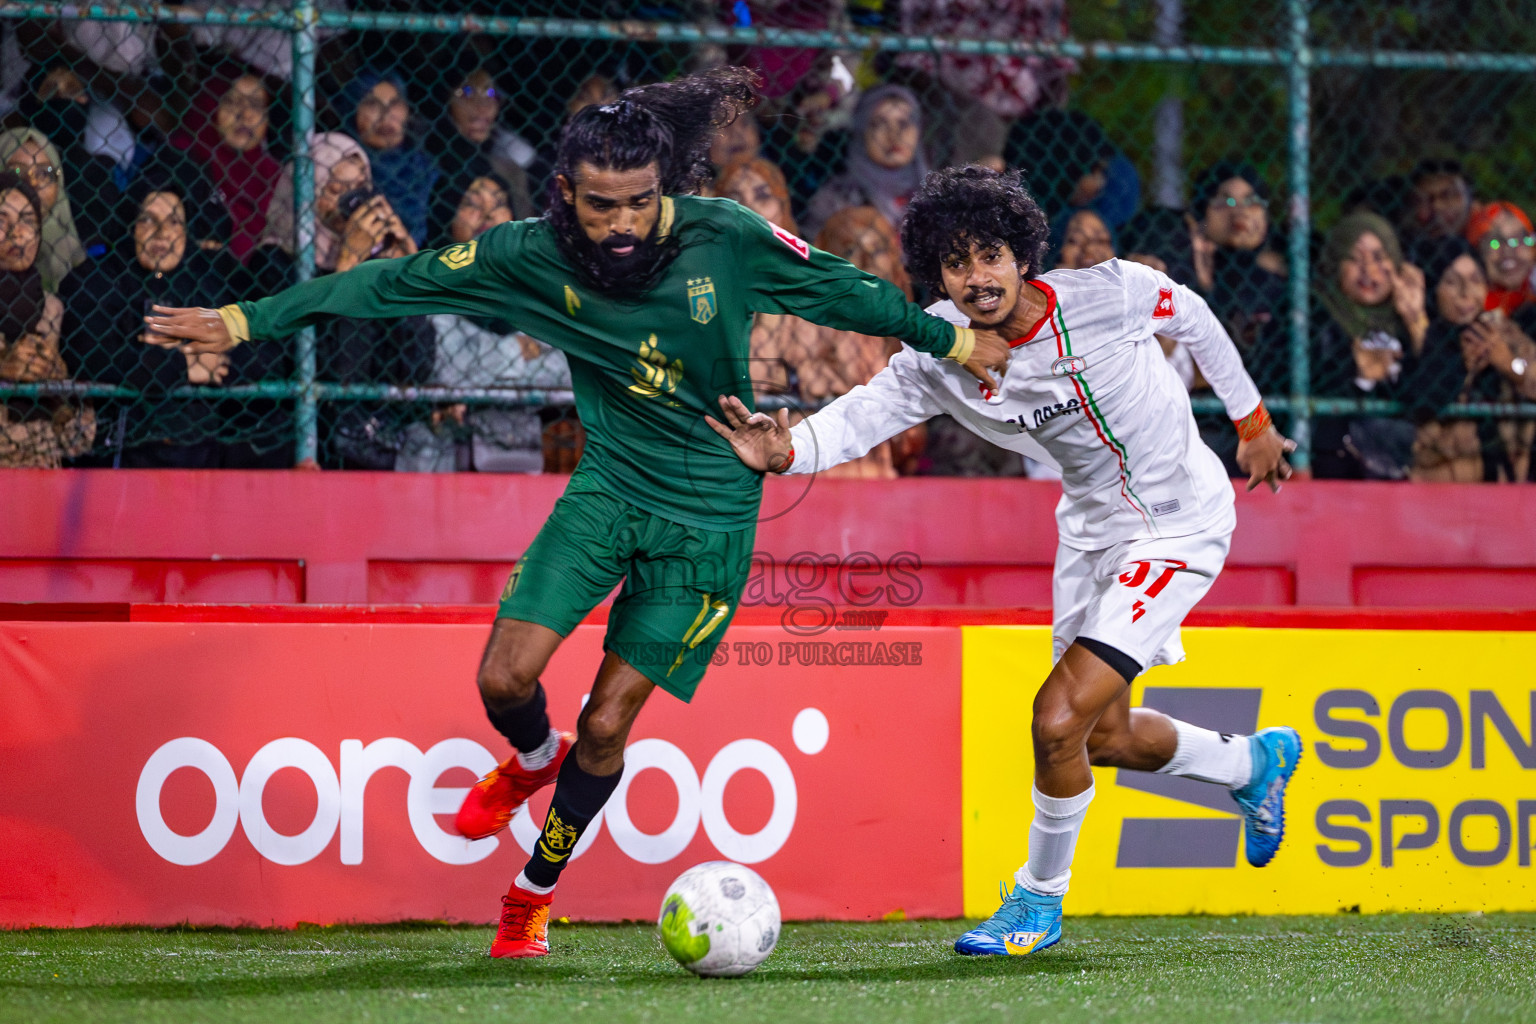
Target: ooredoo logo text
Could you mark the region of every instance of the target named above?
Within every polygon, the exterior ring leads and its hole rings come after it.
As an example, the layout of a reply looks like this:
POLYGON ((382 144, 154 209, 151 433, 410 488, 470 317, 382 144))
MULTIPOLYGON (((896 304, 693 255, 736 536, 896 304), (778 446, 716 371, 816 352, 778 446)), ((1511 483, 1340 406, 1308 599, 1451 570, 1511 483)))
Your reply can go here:
MULTIPOLYGON (((409 777, 404 810, 412 833, 424 851, 443 864, 475 864, 491 855, 502 841, 497 837, 471 842, 442 828, 435 816, 455 814, 467 790, 437 784, 446 771, 461 769, 483 776, 498 759, 476 740, 448 737, 425 749, 398 737, 341 740, 335 761, 311 740, 293 736, 275 738, 258 749, 239 775, 224 753, 207 739, 184 735, 161 744, 148 758, 139 775, 135 799, 138 824, 145 841, 162 859, 184 867, 205 863, 221 854, 239 827, 260 856, 279 865, 302 865, 320 856, 339 833, 339 861, 345 865, 362 865, 365 855, 365 791, 370 778, 387 768, 403 771, 409 777), (214 810, 206 825, 194 834, 182 834, 168 826, 161 809, 161 792, 173 772, 198 771, 213 785, 214 810), (302 772, 313 786, 317 801, 312 821, 295 835, 279 832, 270 825, 262 805, 267 784, 278 771, 291 768, 302 772)), ((799 808, 796 781, 788 761, 772 744, 756 738, 738 738, 713 753, 701 774, 683 749, 664 739, 645 738, 628 745, 623 779, 596 822, 586 830, 573 855, 580 857, 604 828, 622 853, 640 863, 660 865, 682 854, 701 828, 721 857, 743 863, 760 863, 778 852, 791 835, 799 808), (647 769, 662 772, 676 791, 676 810, 671 824, 655 834, 639 830, 630 815, 629 795, 632 781, 647 769), (773 791, 769 819, 755 832, 740 832, 728 819, 723 801, 728 782, 743 770, 759 772, 773 791)), ((823 711, 805 707, 794 717, 792 740, 802 754, 817 754, 827 745, 830 727, 823 711)), ((508 832, 525 852, 531 852, 540 830, 525 808, 514 817, 508 832)))

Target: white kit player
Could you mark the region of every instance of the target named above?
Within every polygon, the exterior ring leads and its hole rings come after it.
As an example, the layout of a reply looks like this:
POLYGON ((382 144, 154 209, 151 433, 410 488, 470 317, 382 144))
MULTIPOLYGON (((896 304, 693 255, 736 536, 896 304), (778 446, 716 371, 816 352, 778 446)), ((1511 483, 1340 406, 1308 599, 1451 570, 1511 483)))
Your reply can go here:
POLYGON ((904 348, 879 375, 791 428, 786 414, 751 414, 736 398, 721 398, 722 422, 709 420, 746 464, 765 472, 812 473, 855 459, 908 428, 944 413, 993 444, 1038 457, 1040 447, 1061 467, 1063 496, 1056 512, 1059 536, 1053 583, 1054 666, 1034 699, 1032 727, 1035 773, 1028 857, 995 915, 955 943, 966 954, 1030 954, 1058 942, 1075 841, 1095 792, 1090 765, 1169 773, 1228 786, 1245 818, 1245 853, 1255 867, 1269 863, 1283 838, 1283 792, 1301 753, 1299 734, 1291 728, 1269 728, 1247 737, 1219 734, 1130 704, 1130 682, 1149 666, 1183 661, 1180 622, 1210 588, 1223 565, 1235 524, 1233 489, 1219 459, 1200 439, 1186 391, 1153 335, 1167 336, 1186 346, 1234 421, 1240 436, 1237 458, 1252 487, 1291 476, 1284 455, 1296 447, 1274 428, 1232 342, 1200 296, 1147 266, 1115 259, 1084 269, 1035 274, 1046 249, 1048 225, 1018 177, 971 167, 933 172, 909 203, 901 239, 911 275, 948 299, 929 309, 962 325, 988 326, 1014 339, 1006 374, 989 388, 961 369, 904 348))

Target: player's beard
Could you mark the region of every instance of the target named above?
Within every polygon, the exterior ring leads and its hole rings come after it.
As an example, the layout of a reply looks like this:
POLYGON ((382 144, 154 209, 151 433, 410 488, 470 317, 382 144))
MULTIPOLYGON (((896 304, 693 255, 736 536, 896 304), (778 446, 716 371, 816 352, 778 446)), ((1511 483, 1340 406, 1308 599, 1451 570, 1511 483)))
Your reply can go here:
POLYGON ((681 250, 673 239, 657 240, 655 228, 645 239, 612 237, 604 243, 593 243, 578 222, 570 205, 556 197, 547 214, 553 228, 560 251, 576 272, 579 282, 588 288, 614 299, 638 299, 651 290, 681 250), (627 256, 617 256, 610 249, 618 244, 635 246, 627 256))

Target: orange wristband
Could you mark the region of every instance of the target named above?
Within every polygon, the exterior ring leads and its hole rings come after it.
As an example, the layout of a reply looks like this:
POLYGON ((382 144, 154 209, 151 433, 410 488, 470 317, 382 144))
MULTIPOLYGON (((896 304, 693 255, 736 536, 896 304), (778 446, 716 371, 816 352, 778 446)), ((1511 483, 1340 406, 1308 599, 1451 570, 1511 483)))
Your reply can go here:
POLYGON ((1256 409, 1241 420, 1233 422, 1242 441, 1250 441, 1258 437, 1270 428, 1272 424, 1271 416, 1261 401, 1256 409))
POLYGON ((779 474, 784 474, 791 468, 795 460, 795 451, 791 444, 786 460, 782 466, 772 472, 779 474))

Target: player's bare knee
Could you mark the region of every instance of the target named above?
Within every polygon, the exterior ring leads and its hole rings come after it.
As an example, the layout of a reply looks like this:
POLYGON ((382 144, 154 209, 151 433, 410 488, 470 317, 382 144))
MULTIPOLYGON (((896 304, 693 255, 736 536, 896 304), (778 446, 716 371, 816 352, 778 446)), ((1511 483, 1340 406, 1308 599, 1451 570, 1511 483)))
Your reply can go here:
POLYGON ((477 684, 484 699, 491 704, 521 704, 534 696, 541 676, 561 639, 558 633, 536 624, 507 619, 498 619, 483 654, 477 675, 477 684))
POLYGON ((516 704, 530 699, 533 695, 542 670, 542 665, 533 665, 531 659, 517 658, 515 650, 510 657, 487 657, 481 664, 477 678, 477 684, 483 697, 489 702, 516 704))
POLYGON ((590 754, 599 759, 607 759, 621 754, 634 717, 626 707, 615 702, 599 705, 590 701, 578 720, 578 740, 590 754))
POLYGON ((1068 709, 1048 709, 1043 715, 1038 709, 1032 723, 1032 737, 1037 766, 1050 766, 1065 763, 1080 755, 1085 744, 1086 723, 1068 709))

